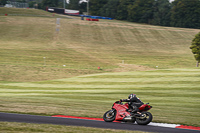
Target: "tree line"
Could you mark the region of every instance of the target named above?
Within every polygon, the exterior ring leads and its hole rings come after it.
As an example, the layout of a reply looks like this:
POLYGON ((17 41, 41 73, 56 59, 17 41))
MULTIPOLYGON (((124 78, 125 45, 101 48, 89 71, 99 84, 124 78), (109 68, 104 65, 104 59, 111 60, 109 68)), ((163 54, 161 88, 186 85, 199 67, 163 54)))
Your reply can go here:
MULTIPOLYGON (((90 15, 99 16, 110 17, 119 20, 124 20, 132 22, 143 23, 155 25, 166 26, 178 27, 189 28, 196 28, 200 29, 200 0, 174 0, 172 3, 167 0, 89 0, 89 11, 90 15)), ((64 0, 9 0, 12 1, 21 1, 29 3, 29 7, 34 7, 36 4, 38 9, 46 9, 46 7, 56 7, 63 8, 63 4, 64 0)), ((69 3, 66 3, 66 8, 69 9, 79 10, 82 13, 87 11, 87 1, 80 2, 83 0, 69 0, 69 3)), ((0 3, 5 2, 5 0, 0 0, 0 3)))
POLYGON ((167 0, 100 0, 90 0, 90 11, 91 15, 110 17, 120 20, 124 20, 134 22, 150 24, 154 25, 167 26, 179 27, 190 28, 200 28, 200 0, 176 0, 171 3, 167 0))

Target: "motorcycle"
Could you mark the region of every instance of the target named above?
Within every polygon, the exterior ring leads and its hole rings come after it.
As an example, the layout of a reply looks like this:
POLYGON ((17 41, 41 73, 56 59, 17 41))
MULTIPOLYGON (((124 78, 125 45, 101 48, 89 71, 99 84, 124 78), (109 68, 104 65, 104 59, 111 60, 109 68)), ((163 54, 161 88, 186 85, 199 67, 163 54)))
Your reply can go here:
POLYGON ((151 113, 146 111, 150 110, 153 107, 149 105, 149 103, 144 104, 142 105, 138 108, 140 113, 142 114, 138 116, 138 115, 133 114, 130 112, 129 111, 129 107, 128 103, 123 104, 122 102, 118 101, 117 101, 112 105, 112 109, 106 112, 103 116, 104 121, 107 122, 119 121, 126 122, 130 122, 135 123, 135 121, 136 121, 138 125, 146 125, 150 123, 152 121, 153 117, 151 113))

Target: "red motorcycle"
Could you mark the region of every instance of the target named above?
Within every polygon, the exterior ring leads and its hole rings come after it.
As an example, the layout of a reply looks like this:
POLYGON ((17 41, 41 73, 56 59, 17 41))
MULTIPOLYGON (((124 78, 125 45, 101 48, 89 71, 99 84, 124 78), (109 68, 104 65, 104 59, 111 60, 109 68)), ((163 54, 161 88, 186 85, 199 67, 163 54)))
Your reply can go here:
POLYGON ((112 110, 107 111, 103 116, 104 121, 107 122, 111 122, 115 120, 116 121, 130 122, 134 123, 136 120, 137 124, 142 125, 146 125, 150 123, 152 121, 153 117, 151 113, 150 112, 146 112, 152 108, 152 106, 148 105, 149 103, 144 104, 139 107, 139 112, 142 114, 138 116, 139 115, 132 114, 132 113, 127 110, 129 110, 129 106, 128 103, 123 104, 122 102, 118 101, 117 101, 113 104, 112 109, 112 110))

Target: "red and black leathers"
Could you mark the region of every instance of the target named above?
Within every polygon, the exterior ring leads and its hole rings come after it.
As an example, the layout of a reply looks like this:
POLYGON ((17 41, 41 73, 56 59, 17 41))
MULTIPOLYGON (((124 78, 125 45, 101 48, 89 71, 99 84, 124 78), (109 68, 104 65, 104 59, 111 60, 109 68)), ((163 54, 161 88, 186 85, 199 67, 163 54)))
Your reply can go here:
POLYGON ((129 99, 123 99, 120 101, 124 102, 128 102, 130 110, 131 108, 132 110, 132 112, 135 113, 139 111, 138 107, 139 109, 139 107, 144 104, 138 97, 137 98, 135 94, 130 94, 128 98, 131 98, 129 99))

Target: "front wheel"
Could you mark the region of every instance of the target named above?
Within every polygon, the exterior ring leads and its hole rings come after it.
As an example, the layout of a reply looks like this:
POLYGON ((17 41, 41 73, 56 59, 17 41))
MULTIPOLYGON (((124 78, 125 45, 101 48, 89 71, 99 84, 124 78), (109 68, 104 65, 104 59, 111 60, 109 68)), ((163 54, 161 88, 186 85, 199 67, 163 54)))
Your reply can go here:
POLYGON ((103 116, 104 121, 107 122, 111 122, 115 120, 116 112, 116 110, 110 110, 106 112, 103 116))
POLYGON ((146 125, 150 123, 152 121, 153 117, 151 113, 149 112, 142 112, 143 116, 142 116, 138 118, 136 118, 136 120, 137 124, 142 125, 146 125))

